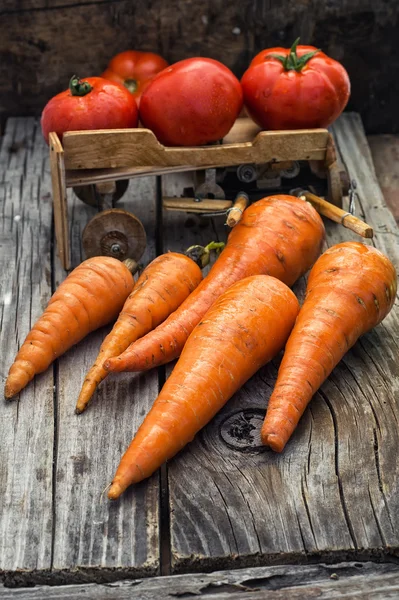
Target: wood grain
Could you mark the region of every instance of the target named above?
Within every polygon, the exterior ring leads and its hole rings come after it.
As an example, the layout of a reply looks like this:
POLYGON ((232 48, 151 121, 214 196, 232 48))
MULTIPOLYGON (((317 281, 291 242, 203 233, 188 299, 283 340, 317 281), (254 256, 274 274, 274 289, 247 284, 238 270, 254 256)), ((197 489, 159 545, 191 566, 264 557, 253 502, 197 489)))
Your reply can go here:
MULTIPOLYGON (((21 580, 32 584, 38 581, 84 581, 103 566, 102 580, 107 581, 128 572, 139 575, 156 573, 159 565, 158 534, 158 476, 127 494, 121 503, 110 504, 100 493, 111 480, 121 455, 158 388, 157 372, 140 377, 124 376, 105 382, 96 395, 89 410, 81 418, 74 414, 75 402, 84 377, 109 327, 94 333, 63 356, 43 374, 36 377, 15 401, 3 402, 0 424, 1 455, 0 468, 0 567, 4 580, 12 585, 21 580)), ((2 385, 15 354, 33 323, 43 311, 54 289, 66 275, 52 249, 52 210, 49 153, 42 137, 38 121, 31 119, 9 119, 2 143, 0 158, 1 238, 0 242, 1 332, 0 372, 2 385)), ((142 259, 144 265, 155 256, 155 180, 144 178, 132 185, 120 205, 133 212, 142 220, 148 236, 147 250, 142 259)), ((81 230, 96 211, 78 200, 70 189, 68 193, 69 224, 73 268, 82 260, 81 230)))
MULTIPOLYGON (((362 338, 338 366, 316 395, 284 452, 280 456, 260 447, 259 431, 276 377, 279 359, 274 360, 247 383, 191 444, 168 464, 172 571, 177 572, 261 564, 276 560, 297 560, 309 555, 331 555, 339 557, 363 552, 385 554, 396 553, 399 545, 398 471, 396 457, 398 450, 397 428, 399 391, 398 348, 399 315, 397 305, 382 325, 362 338)), ((375 232, 373 243, 390 257, 395 264, 399 264, 398 231, 391 213, 387 210, 376 180, 371 158, 360 119, 355 115, 347 114, 333 128, 341 158, 358 185, 357 215, 372 225, 375 232)), ((326 220, 328 246, 355 237, 341 226, 326 220)), ((165 230, 170 248, 177 250, 181 242, 175 233, 184 231, 183 220, 165 230)), ((303 278, 294 288, 301 301, 305 288, 303 278)))
POLYGON ((263 131, 257 134, 253 141, 196 147, 166 147, 159 143, 154 134, 149 129, 116 129, 110 130, 71 132, 64 134, 63 143, 66 169, 99 169, 148 166, 161 167, 186 166, 190 165, 204 167, 237 165, 243 163, 254 163, 259 164, 271 161, 306 160, 324 160, 329 137, 327 130, 323 129, 289 131, 285 132, 263 131))
POLYGON ((111 57, 118 52, 131 48, 159 52, 171 63, 188 57, 199 56, 211 57, 223 62, 240 77, 256 53, 267 47, 278 46, 289 47, 298 35, 304 43, 313 44, 344 64, 351 78, 352 90, 349 108, 361 113, 368 132, 398 132, 397 107, 399 58, 395 52, 399 7, 397 0, 386 0, 382 3, 371 0, 307 0, 299 3, 286 0, 278 3, 261 0, 244 0, 227 4, 221 0, 208 0, 197 2, 182 0, 154 1, 105 0, 2 0, 0 11, 2 29, 0 39, 0 113, 8 115, 40 114, 45 104, 52 96, 66 88, 69 79, 75 72, 82 77, 101 74, 111 57))
POLYGON ((369 136, 368 140, 377 177, 380 186, 387 204, 394 216, 397 222, 399 222, 399 135, 377 135, 373 136, 369 136))
MULTIPOLYGON (((10 119, 1 142, 0 162, 0 369, 2 390, 9 369, 30 328, 43 311, 51 295, 51 212, 50 179, 47 158, 48 152, 44 145, 36 122, 32 119, 10 119)), ((0 571, 21 569, 49 569, 52 560, 53 494, 53 456, 54 422, 53 393, 54 375, 51 367, 27 386, 15 399, 8 401, 2 400, 0 424, 0 571)))
POLYGON ((314 597, 322 600, 346 598, 360 600, 376 599, 385 600, 398 597, 399 585, 399 575, 398 566, 393 564, 357 563, 344 563, 295 566, 276 566, 241 569, 203 574, 178 575, 167 577, 155 577, 150 579, 117 581, 107 586, 96 584, 39 587, 27 589, 0 589, 0 594, 3 600, 77 600, 83 598, 87 600, 151 600, 155 598, 162 600, 191 597, 212 600, 228 600, 232 597, 260 600, 307 600, 314 597))
POLYGON ((57 251, 62 265, 65 270, 69 270, 71 264, 69 236, 67 214, 68 214, 67 207, 66 188, 64 154, 62 146, 58 137, 54 132, 50 132, 49 136, 50 156, 50 163, 52 186, 53 209, 55 237, 57 247, 57 251))
MULTIPOLYGON (((138 376, 127 374, 108 378, 99 388, 86 412, 78 417, 74 412, 75 404, 86 373, 96 357, 103 339, 110 329, 110 325, 89 336, 59 361, 57 381, 57 433, 54 542, 53 570, 97 571, 98 577, 112 578, 114 570, 142 575, 156 574, 159 566, 158 533, 158 475, 144 484, 128 491, 120 501, 112 504, 103 492, 111 481, 121 456, 130 442, 144 414, 149 408, 158 390, 158 376, 156 371, 138 376)), ((155 178, 133 181, 118 206, 132 212, 143 222, 147 235, 147 247, 141 261, 145 265, 155 257, 155 178)), ((78 200, 69 191, 69 217, 73 267, 83 260, 81 238, 83 228, 96 211, 78 200)), ((56 285, 64 278, 65 274, 57 260, 55 260, 56 285)), ((75 581, 79 581, 79 574, 74 574, 75 581)))

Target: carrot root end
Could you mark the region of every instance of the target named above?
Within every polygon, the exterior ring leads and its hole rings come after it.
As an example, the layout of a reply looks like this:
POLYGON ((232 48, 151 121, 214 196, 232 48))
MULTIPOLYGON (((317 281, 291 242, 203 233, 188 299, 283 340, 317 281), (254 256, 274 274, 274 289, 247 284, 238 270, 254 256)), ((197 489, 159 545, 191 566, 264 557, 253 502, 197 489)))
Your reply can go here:
POLYGON ((268 446, 274 451, 279 453, 282 452, 285 446, 285 442, 280 435, 273 433, 265 432, 261 432, 261 440, 263 445, 268 446))
POLYGON ((122 486, 117 482, 113 483, 112 483, 107 495, 110 500, 114 500, 118 499, 123 492, 125 488, 122 486))

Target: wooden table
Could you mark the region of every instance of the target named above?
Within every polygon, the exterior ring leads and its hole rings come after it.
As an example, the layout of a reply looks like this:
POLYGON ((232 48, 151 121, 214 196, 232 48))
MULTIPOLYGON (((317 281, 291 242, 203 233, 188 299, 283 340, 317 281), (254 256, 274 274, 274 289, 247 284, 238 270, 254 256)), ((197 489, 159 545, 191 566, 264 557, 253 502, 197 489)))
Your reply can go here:
MULTIPOLYGON (((259 427, 275 380, 279 361, 275 360, 250 380, 185 450, 147 481, 128 490, 118 502, 110 503, 102 492, 111 480, 120 458, 158 392, 171 367, 138 375, 126 374, 107 378, 86 413, 78 417, 73 410, 83 379, 109 327, 92 334, 31 383, 16 400, 2 403, 0 425, 0 567, 5 588, 0 588, 1 598, 168 598, 207 591, 209 600, 246 589, 253 590, 247 597, 267 598, 301 598, 317 588, 321 598, 334 598, 357 589, 375 590, 375 597, 387 598, 399 588, 399 571, 395 564, 399 554, 398 431, 399 409, 399 303, 383 323, 356 344, 317 393, 283 455, 259 449, 259 427), (56 587, 12 590, 8 587, 49 584, 56 587), (140 581, 107 585, 111 582, 146 577, 140 581), (192 574, 219 571, 210 575, 192 574)), ((0 152, 0 197, 1 201, 0 278, 2 311, 0 369, 2 384, 18 348, 64 275, 55 252, 48 153, 36 119, 21 118, 8 120, 0 152)), ((134 179, 118 206, 133 212, 142 220, 149 238, 143 264, 166 250, 182 250, 192 244, 226 239, 223 216, 205 221, 186 213, 161 212, 161 195, 180 195, 192 176, 186 175, 134 179)), ((350 175, 358 181, 358 214, 375 228, 374 243, 399 267, 399 230, 378 186, 362 124, 357 114, 345 114, 333 128, 337 146, 350 175)), ((70 228, 73 267, 82 260, 81 230, 96 211, 69 193, 70 228)), ((326 221, 327 245, 354 238, 347 229, 326 221)), ((302 301, 305 277, 294 286, 302 301)))

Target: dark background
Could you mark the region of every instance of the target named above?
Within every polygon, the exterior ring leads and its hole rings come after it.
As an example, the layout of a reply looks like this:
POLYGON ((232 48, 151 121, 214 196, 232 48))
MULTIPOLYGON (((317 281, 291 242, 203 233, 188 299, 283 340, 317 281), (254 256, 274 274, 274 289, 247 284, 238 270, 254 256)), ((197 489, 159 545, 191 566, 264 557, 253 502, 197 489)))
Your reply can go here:
POLYGON ((302 43, 315 45, 344 65, 348 71, 352 85, 352 95, 348 108, 361 114, 367 133, 399 133, 398 101, 399 83, 399 0, 293 0, 289 1, 233 0, 90 0, 0 0, 0 116, 2 120, 11 115, 38 115, 50 97, 66 88, 70 77, 75 73, 82 77, 100 74, 114 54, 127 49, 151 50, 160 53, 170 62, 193 56, 207 56, 222 61, 240 77, 254 55, 264 48, 276 45, 288 47, 300 35, 302 43))

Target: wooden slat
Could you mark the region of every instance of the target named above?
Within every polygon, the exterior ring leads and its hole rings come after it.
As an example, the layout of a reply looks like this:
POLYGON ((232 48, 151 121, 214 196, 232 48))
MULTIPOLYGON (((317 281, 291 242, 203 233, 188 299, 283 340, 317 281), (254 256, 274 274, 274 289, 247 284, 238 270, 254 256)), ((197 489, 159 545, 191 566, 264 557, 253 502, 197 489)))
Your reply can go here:
MULTIPOLYGON (((0 158, 0 369, 2 389, 13 359, 33 324, 42 312, 51 295, 51 203, 49 170, 41 169, 48 151, 38 130, 38 124, 33 118, 25 119, 10 119, 7 124, 1 147, 0 158)), ((52 506, 54 417, 53 404, 53 369, 51 368, 31 382, 14 400, 2 402, 0 424, 0 570, 8 572, 17 569, 36 570, 49 569, 51 565, 53 517, 52 506)))
MULTIPOLYGON (((387 553, 399 546, 399 500, 396 491, 398 476, 397 457, 399 446, 397 433, 398 409, 398 309, 397 304, 384 323, 362 338, 340 363, 315 397, 284 452, 278 455, 260 448, 259 430, 276 377, 279 358, 258 372, 228 403, 225 407, 185 450, 168 463, 172 571, 177 572, 238 566, 278 556, 282 561, 314 554, 357 552, 364 548, 387 553)), ((389 255, 395 264, 399 264, 398 232, 391 214, 387 209, 376 180, 370 154, 360 121, 356 115, 347 114, 333 127, 342 159, 352 178, 357 179, 359 196, 357 215, 374 227, 374 244, 389 255)), ((170 248, 176 250, 186 243, 185 215, 175 216, 175 225, 164 228, 170 248)), ((328 245, 357 238, 341 225, 326 221, 328 245)), ((293 288, 302 302, 305 288, 305 278, 293 288)))
POLYGON ((66 169, 91 169, 152 166, 161 167, 182 165, 207 166, 224 166, 245 163, 262 163, 270 161, 304 160, 308 159, 321 160, 325 158, 328 132, 322 129, 287 132, 260 132, 253 141, 189 148, 175 147, 165 147, 159 143, 152 132, 146 129, 126 130, 111 130, 71 132, 64 134, 63 142, 66 169))
MULTIPOLYGON (((174 167, 166 167, 162 168, 150 167, 137 167, 110 169, 91 169, 69 170, 66 174, 66 183, 67 187, 77 187, 105 181, 115 181, 124 179, 128 179, 132 177, 142 177, 189 171, 195 170, 194 166, 180 166, 174 167)), ((200 168, 205 170, 206 166, 200 168)))
POLYGON ((176 210, 186 212, 193 212, 197 214, 202 213, 210 213, 222 211, 226 212, 227 209, 231 208, 233 202, 224 200, 204 199, 199 202, 192 198, 183 198, 177 197, 173 198, 169 197, 163 197, 163 208, 167 210, 176 210))
MULTIPOLYGON (((86 373, 97 355, 102 340, 109 331, 109 326, 93 334, 59 360, 57 384, 57 403, 58 419, 56 460, 57 476, 55 492, 55 521, 53 569, 101 568, 109 575, 112 569, 127 570, 138 575, 156 573, 159 565, 158 536, 158 476, 128 492, 120 501, 112 504, 102 492, 111 481, 122 454, 128 445, 144 414, 149 408, 158 391, 158 378, 156 370, 138 377, 131 374, 110 377, 102 384, 85 413, 80 416, 74 414, 75 403, 86 373)), ((118 206, 132 212, 142 220, 147 234, 147 248, 140 262, 147 264, 155 255, 155 219, 156 187, 154 178, 133 181, 118 206)), ((69 191, 69 216, 73 267, 83 260, 81 238, 82 228, 97 212, 80 201, 69 191)), ((56 284, 66 276, 56 259, 56 284)))
POLYGON ((64 154, 62 146, 58 137, 53 131, 49 134, 50 154, 50 162, 52 186, 53 208, 54 219, 55 239, 57 247, 57 251, 62 265, 65 270, 69 270, 71 265, 69 237, 67 207, 66 188, 64 158, 64 154))
POLYGON ((399 571, 397 565, 387 563, 383 564, 346 562, 347 563, 294 566, 294 565, 249 568, 201 574, 178 575, 167 577, 155 577, 150 579, 117 581, 109 585, 90 584, 18 589, 0 589, 0 594, 3 600, 77 600, 83 598, 87 600, 154 600, 173 600, 177 598, 205 598, 209 600, 229 600, 233 598, 247 598, 257 600, 307 600, 314 597, 322 600, 346 598, 361 600, 377 599, 384 600, 398 597, 399 587, 399 571))
POLYGON ((371 151, 377 177, 386 202, 393 214, 397 222, 399 222, 399 135, 373 135, 368 137, 368 141, 371 151))

